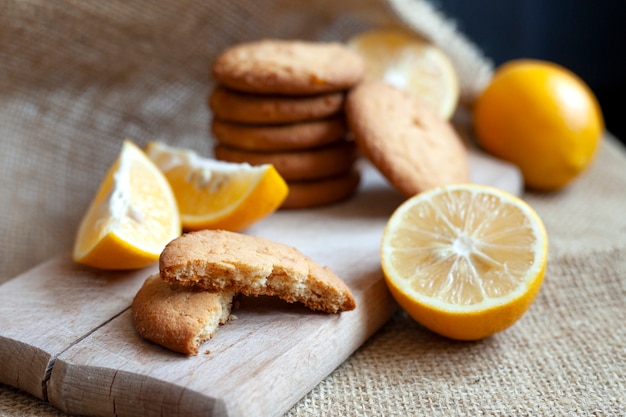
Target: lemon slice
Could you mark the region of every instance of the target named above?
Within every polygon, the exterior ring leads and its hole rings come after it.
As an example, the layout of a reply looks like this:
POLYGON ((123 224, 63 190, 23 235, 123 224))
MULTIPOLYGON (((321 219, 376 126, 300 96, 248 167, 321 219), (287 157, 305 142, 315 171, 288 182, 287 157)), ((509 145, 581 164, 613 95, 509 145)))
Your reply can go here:
POLYGON ((399 88, 413 93, 435 112, 445 119, 449 119, 455 111, 459 100, 460 88, 458 77, 454 66, 449 58, 444 52, 428 41, 410 32, 395 28, 393 29, 377 29, 360 33, 351 38, 347 44, 365 60, 366 66, 365 80, 381 79, 399 88))
POLYGON ((495 188, 477 185, 452 185, 429 190, 405 201, 391 216, 385 228, 381 244, 381 263, 387 284, 393 296, 409 315, 426 327, 446 337, 462 340, 478 340, 507 328, 520 318, 532 303, 541 286, 547 262, 547 236, 542 221, 531 207, 517 197, 495 188))
POLYGON ((179 209, 184 230, 217 229, 236 231, 245 229, 278 209, 288 194, 288 185, 272 165, 268 164, 253 166, 247 163, 232 163, 202 157, 190 150, 172 147, 159 142, 150 142, 146 147, 146 153, 164 173, 175 194, 179 209))
POLYGON ((156 261, 166 244, 181 234, 181 224, 175 198, 167 181, 161 172, 136 145, 129 141, 125 141, 116 160, 109 169, 79 226, 73 250, 73 259, 79 263, 102 269, 134 269, 144 267, 156 261))

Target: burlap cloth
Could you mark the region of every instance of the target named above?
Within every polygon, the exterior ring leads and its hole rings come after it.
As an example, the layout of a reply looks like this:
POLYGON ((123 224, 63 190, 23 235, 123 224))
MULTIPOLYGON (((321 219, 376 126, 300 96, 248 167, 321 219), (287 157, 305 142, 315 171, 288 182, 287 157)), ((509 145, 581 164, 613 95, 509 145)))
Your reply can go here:
MULTIPOLYGON (((467 39, 457 32, 453 22, 422 1, 239 0, 207 1, 87 1, 1 0, 0 5, 0 217, 1 283, 71 246, 74 231, 102 175, 119 150, 121 140, 129 136, 140 144, 156 139, 210 153, 206 96, 212 86, 207 67, 218 52, 231 43, 268 37, 340 40, 368 27, 391 24, 406 24, 436 42, 451 56, 461 77, 464 105, 469 105, 490 74, 491 65, 467 39)), ((550 257, 544 287, 529 312, 511 329, 477 343, 455 343, 430 334, 399 311, 375 336, 293 407, 288 416, 527 415, 574 415, 617 416, 626 414, 626 151, 607 133, 594 166, 566 190, 552 194, 525 193, 523 197, 534 206, 546 223, 550 239, 550 257)), ((61 416, 55 408, 11 387, 0 385, 0 416, 61 416)))

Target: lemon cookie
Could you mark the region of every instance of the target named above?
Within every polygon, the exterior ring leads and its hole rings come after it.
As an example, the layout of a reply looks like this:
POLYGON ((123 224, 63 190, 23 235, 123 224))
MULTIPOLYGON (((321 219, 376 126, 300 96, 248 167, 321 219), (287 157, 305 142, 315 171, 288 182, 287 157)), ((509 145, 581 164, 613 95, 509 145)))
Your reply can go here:
POLYGON ((200 290, 169 283, 161 279, 160 275, 156 274, 147 278, 135 297, 132 304, 132 314, 137 331, 144 338, 174 351, 186 354, 198 354, 199 345, 213 337, 220 324, 225 324, 230 315, 233 293, 229 292, 212 293, 204 290, 200 290))
POLYGON ((238 92, 218 85, 211 93, 208 101, 209 107, 216 118, 226 121, 247 124, 278 124, 298 122, 322 119, 340 113, 343 109, 345 94, 341 92, 331 93, 309 96, 295 96, 263 95, 238 92))
POLYGON ((212 134, 218 142, 243 150, 256 151, 283 151, 312 148, 326 145, 344 138, 348 131, 345 117, 335 116, 327 119, 287 124, 263 126, 259 125, 248 125, 232 123, 214 119, 211 124, 212 134))
POLYGON ((218 144, 214 149, 215 156, 218 160, 241 163, 246 162, 252 165, 272 164, 285 181, 297 181, 324 178, 345 173, 351 169, 357 157, 357 149, 354 141, 344 140, 324 147, 297 151, 275 152, 255 152, 238 149, 218 144))
POLYGON ((164 280, 186 286, 204 288, 211 291, 236 292, 252 296, 264 295, 277 296, 288 302, 300 302, 312 309, 330 313, 337 313, 354 309, 356 305, 354 298, 348 286, 330 269, 320 265, 294 248, 268 239, 232 232, 217 230, 203 230, 182 235, 169 243, 162 253, 159 262, 160 273, 164 280))
POLYGON ((280 209, 303 209, 323 206, 340 202, 345 200, 355 194, 358 188, 360 181, 360 175, 357 170, 353 170, 348 173, 328 178, 318 180, 302 181, 297 181, 288 183, 289 189, 289 194, 282 204, 280 209))
POLYGON ((348 123, 360 150, 379 170, 396 189, 408 197, 425 190, 438 186, 469 181, 469 168, 466 148, 450 123, 427 108, 415 95, 401 90, 382 81, 369 81, 359 85, 349 93, 346 104, 346 114, 348 123))
POLYGON ((362 58, 343 44, 336 42, 317 42, 294 40, 265 39, 236 45, 227 49, 217 57, 212 66, 212 73, 215 80, 224 85, 238 91, 267 94, 302 95, 316 94, 346 90, 362 80, 365 70, 365 65, 362 58))

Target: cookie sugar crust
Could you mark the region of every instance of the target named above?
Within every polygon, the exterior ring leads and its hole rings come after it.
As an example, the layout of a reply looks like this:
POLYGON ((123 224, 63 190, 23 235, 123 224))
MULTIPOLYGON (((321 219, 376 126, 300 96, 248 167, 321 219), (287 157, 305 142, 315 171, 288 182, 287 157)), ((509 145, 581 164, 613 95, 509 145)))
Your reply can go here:
POLYGON ((361 57, 342 44, 335 42, 328 43, 291 40, 264 39, 259 41, 239 44, 227 49, 217 57, 212 66, 213 77, 222 84, 239 91, 268 94, 303 95, 324 93, 344 90, 353 86, 363 79, 365 69, 365 65, 361 57))
POLYGON ((349 126, 360 149, 398 191, 408 197, 430 188, 448 184, 468 182, 470 177, 467 151, 462 141, 448 121, 443 119, 432 112, 413 95, 381 81, 363 82, 349 93, 346 104, 346 113, 349 126))
POLYGON ((331 270, 318 264, 294 248, 268 239, 220 230, 203 230, 186 234, 170 242, 162 252, 159 263, 160 273, 164 280, 186 286, 194 286, 213 291, 222 291, 235 292, 253 296, 264 295, 277 296, 288 302, 300 302, 312 309, 332 313, 351 310, 357 306, 348 286, 331 270))

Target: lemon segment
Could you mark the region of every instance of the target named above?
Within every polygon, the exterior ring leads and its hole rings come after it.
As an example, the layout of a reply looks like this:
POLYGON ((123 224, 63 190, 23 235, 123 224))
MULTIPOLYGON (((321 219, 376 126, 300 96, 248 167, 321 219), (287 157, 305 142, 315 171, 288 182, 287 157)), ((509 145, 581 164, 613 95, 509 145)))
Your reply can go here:
POLYGON ((455 111, 458 103, 460 92, 460 85, 455 68, 448 56, 440 49, 433 44, 415 34, 397 28, 384 28, 358 33, 346 43, 365 60, 366 64, 365 80, 383 80, 401 89, 413 93, 431 109, 444 119, 449 119, 455 111))
POLYGON ((125 141, 117 158, 109 169, 79 226, 73 250, 73 259, 79 263, 103 269, 134 269, 144 267, 156 261, 165 245, 181 233, 181 224, 175 199, 169 184, 161 172, 136 145, 129 141, 125 141))
POLYGON ((184 230, 219 229, 234 231, 243 230, 277 210, 288 195, 288 185, 273 166, 268 164, 255 166, 245 163, 236 163, 226 162, 200 156, 191 150, 172 147, 159 142, 150 142, 146 147, 146 153, 162 171, 169 182, 175 194, 184 230))
POLYGON ((483 338, 507 328, 520 318, 533 301, 541 286, 547 261, 547 235, 541 220, 531 207, 517 197, 492 187, 464 184, 436 188, 417 195, 403 203, 391 216, 386 226, 381 244, 381 263, 388 287, 398 302, 415 320, 441 335, 460 340, 475 340, 483 338))

